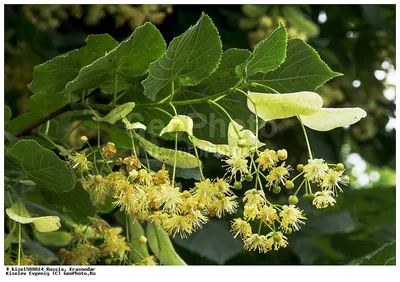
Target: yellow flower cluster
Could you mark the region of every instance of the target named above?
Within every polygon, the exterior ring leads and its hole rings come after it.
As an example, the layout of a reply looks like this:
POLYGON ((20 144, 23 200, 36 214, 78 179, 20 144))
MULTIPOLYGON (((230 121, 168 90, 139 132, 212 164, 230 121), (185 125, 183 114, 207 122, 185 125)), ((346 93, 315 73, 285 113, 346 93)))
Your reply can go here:
POLYGON ((58 255, 62 263, 74 265, 90 265, 96 263, 101 257, 114 259, 122 261, 126 258, 126 253, 131 250, 125 241, 125 237, 121 235, 122 229, 118 227, 114 228, 110 227, 104 220, 96 218, 92 218, 92 224, 91 229, 101 238, 103 238, 103 243, 99 246, 94 245, 94 239, 90 239, 79 227, 75 227, 71 234, 72 236, 72 243, 73 247, 69 250, 61 248, 58 255))
POLYGON ((338 196, 337 190, 343 191, 339 185, 347 185, 349 181, 347 176, 343 176, 344 170, 343 164, 332 165, 328 165, 323 159, 309 159, 308 164, 303 167, 303 171, 306 184, 311 190, 311 183, 315 183, 320 189, 320 191, 317 191, 313 196, 312 204, 318 209, 325 208, 329 206, 333 206, 336 202, 334 196, 338 196), (330 168, 329 166, 335 166, 334 168, 330 168))

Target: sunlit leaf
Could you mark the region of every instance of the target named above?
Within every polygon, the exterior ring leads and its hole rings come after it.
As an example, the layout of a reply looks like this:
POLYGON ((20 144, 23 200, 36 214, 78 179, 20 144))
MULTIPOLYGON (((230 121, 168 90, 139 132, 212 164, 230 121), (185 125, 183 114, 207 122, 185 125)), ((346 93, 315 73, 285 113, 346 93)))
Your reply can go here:
MULTIPOLYGON (((90 89, 98 87, 103 83, 107 83, 109 88, 114 89, 114 78, 117 73, 117 80, 122 82, 126 79, 141 75, 148 72, 149 64, 159 58, 165 52, 165 43, 160 33, 152 23, 147 22, 143 25, 135 29, 132 34, 115 48, 92 63, 82 68, 76 78, 69 82, 66 86, 66 92, 69 93, 85 89, 90 89)), ((107 88, 107 84, 102 86, 107 88)), ((120 87, 118 91, 122 90, 120 87)))
POLYGON ((317 93, 304 91, 300 92, 285 94, 268 94, 264 93, 248 92, 248 96, 250 97, 251 101, 248 98, 247 105, 251 112, 256 113, 253 103, 256 105, 257 115, 261 118, 266 121, 277 119, 287 118, 299 115, 306 115, 313 114, 322 107, 323 101, 321 97, 317 93))
POLYGON ((348 126, 357 122, 362 118, 366 117, 367 113, 363 109, 359 108, 322 108, 314 113, 310 115, 300 115, 301 119, 304 125, 314 130, 321 131, 328 131, 339 127, 348 126))
POLYGON ((33 223, 36 229, 40 232, 49 232, 57 230, 61 227, 60 219, 58 216, 54 216, 32 217, 26 209, 25 205, 20 201, 16 201, 11 208, 6 209, 6 214, 13 220, 20 223, 25 224, 33 223))
POLYGON ((46 93, 54 95, 61 93, 65 93, 64 89, 67 83, 75 78, 83 67, 90 64, 97 59, 105 55, 106 52, 111 50, 119 44, 112 37, 107 34, 101 34, 99 35, 89 35, 85 41, 87 45, 79 49, 74 50, 56 57, 51 60, 39 65, 35 67, 32 81, 28 86, 33 93, 46 93))
POLYGON ((285 60, 278 69, 264 74, 259 73, 247 78, 250 82, 254 81, 255 82, 266 85, 274 89, 280 93, 288 93, 300 91, 315 91, 318 87, 322 85, 327 81, 343 74, 331 71, 329 67, 322 61, 316 51, 306 43, 300 39, 288 39, 287 50, 287 56, 285 60))
POLYGON ((220 61, 222 51, 221 49, 222 45, 216 28, 209 17, 203 13, 201 17, 197 23, 189 28, 186 32, 172 40, 166 52, 161 58, 150 65, 149 75, 142 83, 144 90, 144 95, 153 100, 161 90, 173 81, 180 85, 188 86, 198 84, 216 70, 220 61))
POLYGON ((290 5, 285 5, 282 9, 283 14, 286 20, 293 26, 300 31, 306 33, 308 37, 314 37, 318 36, 319 32, 319 28, 317 24, 303 16, 301 11, 297 8, 290 5))
POLYGON ((268 37, 258 43, 255 47, 253 52, 246 62, 244 68, 246 76, 250 76, 260 72, 261 73, 266 73, 273 70, 277 68, 281 65, 284 60, 286 56, 287 34, 286 30, 284 26, 280 26, 272 32, 268 37))

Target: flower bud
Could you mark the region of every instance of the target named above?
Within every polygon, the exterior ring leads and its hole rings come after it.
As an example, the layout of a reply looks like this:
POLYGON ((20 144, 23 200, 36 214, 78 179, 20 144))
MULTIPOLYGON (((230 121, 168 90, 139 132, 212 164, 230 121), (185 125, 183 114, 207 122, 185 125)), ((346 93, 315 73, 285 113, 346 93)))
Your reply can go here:
POLYGON ((106 260, 104 261, 106 265, 111 265, 112 262, 110 258, 106 258, 108 259, 104 259, 106 260))
POLYGON ((242 188, 242 183, 239 181, 235 181, 234 184, 233 188, 237 190, 243 189, 242 188))
POLYGON ((298 170, 296 171, 303 172, 304 167, 303 164, 298 164, 296 168, 298 170))
POLYGON ((82 136, 81 135, 80 140, 82 143, 87 143, 88 142, 88 138, 86 136, 82 136))
POLYGON ((101 183, 103 180, 103 179, 102 175, 97 175, 94 177, 94 181, 97 183, 101 183))
POLYGON ((200 203, 197 205, 197 209, 199 210, 203 210, 205 207, 206 206, 202 203, 200 203))
POLYGON ((277 156, 279 159, 279 160, 283 161, 287 159, 288 154, 286 150, 284 149, 279 150, 277 152, 277 156))
POLYGON ((244 139, 239 139, 238 141, 238 145, 240 148, 244 148, 247 147, 247 141, 244 139))
POLYGON ((274 237, 273 235, 273 240, 277 243, 281 242, 282 238, 282 235, 280 233, 279 231, 279 233, 275 233, 274 237))
POLYGON ((277 185, 274 185, 273 190, 272 188, 273 193, 277 194, 281 191, 281 187, 277 185))
POLYGON ((344 165, 342 163, 338 163, 336 166, 336 170, 340 171, 344 170, 344 165))
POLYGON ((294 188, 294 184, 291 180, 287 180, 285 183, 285 188, 288 189, 293 189, 294 188))
POLYGON ((311 201, 313 201, 315 198, 316 197, 314 193, 313 193, 309 194, 308 200, 309 199, 311 201))
POLYGON ((182 192, 182 196, 185 198, 189 198, 191 195, 192 194, 188 191, 186 190, 182 192))
POLYGON ((250 174, 246 174, 245 180, 249 182, 250 182, 254 179, 253 178, 252 174, 248 173, 250 174))
POLYGON ((292 232, 293 231, 292 228, 287 228, 285 234, 290 235, 292 232))
POLYGON ((141 235, 139 238, 139 244, 146 244, 147 242, 147 238, 145 236, 141 235))
POLYGON ((349 176, 348 175, 344 175, 342 179, 343 182, 347 184, 349 183, 349 176))
POLYGON ((298 203, 298 199, 297 196, 293 195, 291 195, 290 197, 289 195, 288 201, 290 205, 294 205, 298 203))

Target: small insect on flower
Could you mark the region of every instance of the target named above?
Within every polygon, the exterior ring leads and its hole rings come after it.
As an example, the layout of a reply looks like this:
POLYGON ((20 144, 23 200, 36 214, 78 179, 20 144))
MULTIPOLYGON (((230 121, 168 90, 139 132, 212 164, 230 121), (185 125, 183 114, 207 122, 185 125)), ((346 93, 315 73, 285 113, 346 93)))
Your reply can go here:
POLYGON ((329 206, 329 205, 334 206, 334 205, 336 202, 337 201, 333 198, 333 194, 334 192, 330 190, 322 190, 324 191, 319 191, 315 193, 315 197, 312 203, 317 209, 325 208, 329 206))
POLYGON ((263 172, 264 171, 267 169, 271 169, 276 166, 276 165, 279 160, 277 155, 275 151, 273 150, 265 149, 264 151, 260 153, 258 158, 257 158, 255 162, 260 164, 262 168, 263 172))
POLYGON ((102 152, 103 154, 106 159, 112 159, 115 155, 117 152, 117 150, 115 144, 111 142, 109 142, 102 148, 102 152))
POLYGON ((245 238, 251 235, 252 233, 251 225, 247 222, 240 218, 235 218, 231 223, 231 233, 233 233, 235 238, 239 235, 243 238, 245 238))
POLYGON ((328 173, 325 175, 321 176, 322 183, 321 186, 332 191, 333 191, 333 195, 337 196, 337 191, 338 189, 340 192, 344 192, 343 191, 339 185, 340 184, 347 185, 349 181, 346 181, 342 175, 344 171, 343 170, 339 171, 337 170, 329 169, 328 173))
POLYGON ((247 250, 258 250, 259 253, 267 253, 270 249, 270 244, 268 241, 268 240, 267 236, 264 235, 252 234, 244 240, 244 248, 247 250))
POLYGON ((281 223, 281 228, 284 232, 285 231, 289 228, 291 228, 296 231, 297 231, 301 228, 299 224, 304 224, 306 223, 302 220, 307 218, 303 215, 303 211, 293 205, 284 205, 282 206, 282 210, 280 213, 280 217, 282 218, 281 223))
POLYGON ((325 161, 322 159, 308 159, 308 164, 303 167, 304 175, 305 178, 314 183, 319 182, 320 178, 321 177, 327 174, 329 168, 325 161))
POLYGON ((235 176, 235 180, 238 172, 241 180, 248 172, 248 167, 247 163, 248 163, 247 159, 244 158, 239 156, 233 156, 225 160, 224 161, 228 164, 223 166, 226 167, 227 167, 227 172, 229 173, 230 171, 231 175, 231 178, 235 176))

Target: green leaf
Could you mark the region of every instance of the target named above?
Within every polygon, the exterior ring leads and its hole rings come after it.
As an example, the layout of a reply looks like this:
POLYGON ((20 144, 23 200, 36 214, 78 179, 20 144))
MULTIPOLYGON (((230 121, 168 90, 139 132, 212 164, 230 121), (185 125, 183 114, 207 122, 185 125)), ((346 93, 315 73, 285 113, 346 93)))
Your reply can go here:
MULTIPOLYGON (((230 88, 235 86, 240 81, 235 72, 235 68, 239 65, 245 62, 251 53, 247 50, 239 49, 229 49, 223 53, 220 65, 217 70, 208 78, 198 85, 191 87, 185 87, 181 93, 178 93, 177 97, 179 100, 202 99, 206 99, 210 96, 221 95, 228 92, 230 88)), ((227 142, 227 138, 226 134, 229 121, 226 115, 222 113, 205 102, 197 104, 178 106, 177 111, 181 114, 189 115, 194 120, 194 126, 193 130, 196 137, 213 141, 219 143, 227 142)), ((245 96, 237 92, 232 92, 224 98, 217 102, 222 106, 232 115, 236 118, 245 121, 249 120, 251 113, 248 108, 243 106, 246 102, 245 96)))
POLYGON ((185 132, 189 134, 190 136, 193 135, 193 121, 190 117, 183 115, 177 115, 172 118, 166 127, 162 129, 160 135, 171 132, 185 132))
POLYGON ((89 193, 82 187, 81 183, 76 182, 74 189, 68 192, 58 193, 48 190, 50 191, 41 190, 41 192, 47 202, 51 204, 56 206, 60 206, 71 212, 77 219, 85 219, 90 216, 94 216, 96 214, 97 210, 91 201, 89 193))
POLYGON ((394 242, 387 243, 385 244, 381 247, 373 252, 355 260, 349 263, 351 265, 396 265, 396 241, 392 241, 394 242))
POLYGON ((53 216, 33 217, 30 215, 25 206, 21 201, 16 201, 11 208, 6 209, 6 214, 13 220, 19 223, 26 224, 33 223, 36 229, 40 232, 49 232, 57 230, 61 227, 60 220, 59 216, 53 216))
MULTIPOLYGON (((148 154, 154 158, 162 162, 170 165, 174 165, 175 154, 175 150, 159 147, 139 136, 137 134, 136 137, 140 142, 148 154)), ((177 155, 176 166, 180 168, 191 168, 198 167, 198 159, 193 155, 183 151, 178 150, 177 155)))
POLYGON ((246 62, 244 68, 247 77, 253 75, 257 73, 266 73, 270 71, 274 70, 280 66, 285 59, 286 55, 287 35, 286 30, 284 26, 280 26, 272 32, 268 37, 258 43, 255 47, 253 52, 246 62))
MULTIPOLYGON (((117 76, 117 84, 134 77, 145 74, 148 70, 150 63, 158 59, 165 51, 165 43, 160 33, 152 23, 147 22, 139 27, 126 39, 122 42, 114 49, 92 63, 82 68, 77 77, 66 85, 66 92, 69 93, 85 89, 91 89, 99 86, 104 83, 103 88, 109 88, 114 89, 115 76, 117 76)), ((119 86, 118 91, 123 90, 119 86)))
POLYGON ((277 119, 287 118, 299 115, 306 115, 315 113, 322 107, 323 101, 321 97, 316 93, 303 91, 301 92, 282 94, 270 94, 264 93, 248 92, 249 99, 247 101, 247 106, 251 112, 256 113, 254 105, 255 104, 258 116, 266 121, 277 119))
POLYGON ((315 91, 318 87, 322 85, 327 81, 343 74, 331 71, 329 67, 322 61, 316 51, 306 43, 300 39, 289 39, 287 46, 287 55, 286 59, 278 69, 264 74, 259 73, 247 78, 251 82, 255 82, 263 84, 274 89, 280 93, 288 93, 300 91, 315 91))
POLYGON ((67 166, 67 162, 61 160, 51 151, 40 146, 36 141, 30 140, 21 140, 13 146, 6 154, 6 160, 5 165, 6 169, 19 170, 31 180, 35 182, 40 188, 47 190, 52 190, 56 192, 63 192, 72 190, 76 182, 72 173, 67 166))
POLYGON ((34 113, 40 113, 42 116, 50 113, 57 110, 65 105, 69 103, 70 100, 68 96, 63 96, 55 95, 52 93, 36 93, 29 97, 29 103, 30 111, 34 113))
POLYGON ((146 233, 148 239, 148 243, 151 250, 158 259, 162 265, 187 265, 179 256, 176 252, 172 244, 168 235, 164 230, 157 227, 153 223, 149 222, 147 226, 146 233))
POLYGON ((71 242, 72 238, 71 234, 68 232, 59 230, 54 232, 44 233, 36 231, 36 229, 33 229, 33 232, 34 236, 39 243, 43 245, 48 246, 62 247, 67 245, 71 242))
POLYGON ((135 263, 139 262, 143 259, 149 256, 148 248, 147 244, 140 244, 138 239, 142 236, 146 236, 144 230, 141 225, 136 219, 132 219, 132 216, 127 219, 132 221, 132 224, 128 224, 129 228, 130 244, 131 251, 130 253, 131 257, 135 263))
POLYGON ((298 9, 292 6, 288 5, 287 5, 282 8, 282 10, 284 17, 290 24, 294 26, 299 30, 306 33, 309 37, 314 37, 318 36, 319 32, 319 28, 317 24, 303 16, 302 12, 298 9))
POLYGON ((9 121, 12 116, 12 112, 10 108, 11 107, 5 106, 4 107, 4 121, 7 122, 9 121))
POLYGON ((126 132, 126 131, 119 129, 107 123, 100 123, 88 120, 83 123, 84 126, 90 128, 98 128, 98 127, 102 130, 103 130, 109 134, 111 138, 113 143, 119 148, 126 149, 131 149, 132 145, 131 139, 130 138, 126 132))
POLYGON ((112 37, 107 34, 102 34, 98 35, 89 35, 85 41, 87 45, 79 49, 74 50, 56 57, 51 60, 39 65, 34 68, 33 78, 32 82, 28 85, 29 89, 34 93, 41 93, 56 94, 65 93, 64 89, 66 84, 77 76, 81 68, 91 63, 100 57, 104 56, 104 54, 114 48, 119 44, 112 37))
POLYGON ((196 85, 206 78, 217 69, 219 63, 221 58, 222 46, 217 30, 212 21, 207 15, 203 13, 200 19, 195 25, 190 27, 186 32, 172 40, 165 54, 158 60, 151 64, 148 77, 142 83, 144 90, 144 94, 150 99, 154 100, 159 92, 173 80, 182 86, 196 85))
POLYGON ((106 116, 102 117, 93 117, 94 122, 95 121, 102 122, 107 122, 111 124, 115 124, 118 121, 124 118, 133 110, 135 106, 135 102, 129 102, 124 104, 123 104, 116 107, 109 112, 106 116))
POLYGON ((367 113, 362 109, 357 107, 358 108, 321 108, 316 112, 310 115, 302 115, 300 116, 304 125, 314 130, 321 131, 328 131, 339 127, 348 126, 353 124, 357 122, 362 118, 366 117, 367 113))

